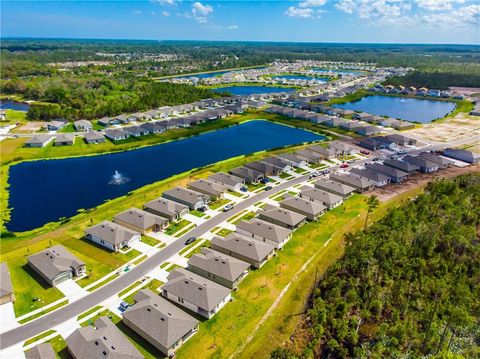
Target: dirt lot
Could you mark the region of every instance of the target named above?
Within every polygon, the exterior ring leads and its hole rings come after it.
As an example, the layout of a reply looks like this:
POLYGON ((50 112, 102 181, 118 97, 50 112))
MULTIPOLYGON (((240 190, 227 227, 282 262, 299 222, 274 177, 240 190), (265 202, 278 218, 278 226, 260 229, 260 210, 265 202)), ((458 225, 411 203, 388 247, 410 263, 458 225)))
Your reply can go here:
POLYGON ((34 132, 39 130, 46 125, 46 122, 34 121, 30 121, 25 124, 16 128, 13 132, 22 133, 27 133, 34 132))
POLYGON ((423 173, 418 173, 412 176, 407 180, 400 184, 391 184, 387 185, 382 188, 377 188, 367 193, 367 195, 376 195, 381 202, 385 201, 414 188, 426 185, 429 182, 436 178, 449 177, 454 177, 465 174, 471 173, 480 172, 480 164, 475 164, 477 165, 458 168, 460 167, 452 167, 444 170, 440 170, 436 173, 427 174, 423 173))

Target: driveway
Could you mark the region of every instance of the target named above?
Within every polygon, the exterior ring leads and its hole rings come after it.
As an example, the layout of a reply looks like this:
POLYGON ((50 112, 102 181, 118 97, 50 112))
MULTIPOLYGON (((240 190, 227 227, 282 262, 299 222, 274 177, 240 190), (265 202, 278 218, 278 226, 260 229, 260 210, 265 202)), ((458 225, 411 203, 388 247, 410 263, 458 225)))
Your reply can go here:
POLYGON ((14 328, 20 325, 18 323, 16 320, 13 304, 12 302, 9 302, 4 304, 0 305, 0 314, 1 324, 0 331, 3 332, 14 328))
POLYGON ((69 303, 71 303, 89 294, 89 292, 78 285, 73 279, 70 279, 56 285, 57 288, 62 292, 69 301, 69 303))
POLYGON ((145 243, 140 241, 137 241, 133 243, 132 242, 131 247, 141 252, 149 257, 153 255, 154 253, 158 251, 158 249, 149 245, 145 243))

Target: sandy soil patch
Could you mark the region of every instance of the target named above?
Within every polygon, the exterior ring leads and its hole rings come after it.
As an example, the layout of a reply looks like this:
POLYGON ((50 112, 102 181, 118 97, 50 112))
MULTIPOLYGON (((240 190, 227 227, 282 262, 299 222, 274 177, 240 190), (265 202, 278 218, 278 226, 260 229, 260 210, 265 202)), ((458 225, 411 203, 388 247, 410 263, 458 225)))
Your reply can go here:
POLYGON ((46 126, 46 122, 36 121, 28 121, 27 123, 23 125, 16 128, 15 131, 16 132, 22 133, 23 132, 34 132, 40 130, 41 128, 46 126))

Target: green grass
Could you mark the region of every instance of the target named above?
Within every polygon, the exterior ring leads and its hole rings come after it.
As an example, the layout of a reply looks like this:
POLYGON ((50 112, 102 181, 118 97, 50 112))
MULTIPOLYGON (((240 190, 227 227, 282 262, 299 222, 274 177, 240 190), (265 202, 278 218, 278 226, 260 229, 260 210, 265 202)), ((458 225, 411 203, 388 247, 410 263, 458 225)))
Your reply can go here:
POLYGON ((56 332, 55 330, 51 329, 49 330, 44 332, 36 336, 31 338, 26 341, 25 340, 24 346, 26 346, 35 342, 52 334, 56 332))
POLYGON ((229 199, 228 199, 223 198, 209 204, 210 209, 216 210, 217 209, 223 207, 227 204, 231 202, 229 199))
POLYGON ((79 321, 84 318, 93 313, 101 309, 103 307, 100 305, 98 305, 81 314, 77 317, 77 321, 79 321))
POLYGON ((190 223, 193 223, 185 219, 182 219, 178 222, 173 222, 169 225, 165 231, 166 234, 168 235, 172 235, 186 227, 192 224, 190 223))
POLYGON ((236 219, 232 222, 230 223, 235 224, 236 224, 243 220, 243 221, 247 221, 254 218, 256 214, 256 213, 252 211, 248 211, 248 212, 244 214, 240 217, 236 219))
POLYGON ((191 214, 197 217, 201 218, 206 216, 206 214, 200 211, 196 210, 193 210, 189 212, 191 214))
POLYGON ((89 288, 88 291, 92 292, 110 282, 119 277, 119 274, 114 274, 102 281, 101 281, 95 285, 89 288))
POLYGON ((197 238, 195 241, 188 245, 180 251, 179 250, 179 255, 183 255, 185 253, 189 250, 196 245, 202 240, 201 238, 197 238))
POLYGON ((168 272, 170 272, 177 268, 183 268, 182 266, 175 264, 172 265, 168 268, 165 270, 168 272))
POLYGON ((23 324, 38 318, 59 308, 64 306, 68 304, 68 300, 66 298, 65 300, 47 309, 43 310, 36 314, 25 319, 17 321, 21 324, 23 324))
POLYGON ((250 183, 252 184, 248 184, 247 187, 248 191, 250 191, 251 192, 261 188, 265 187, 266 185, 262 183, 255 183, 257 184, 250 183))
POLYGON ((170 262, 166 261, 168 262, 165 262, 160 265, 160 269, 164 269, 165 268, 169 265, 170 265, 170 262))
POLYGON ((146 236, 142 236, 141 239, 142 242, 148 245, 153 246, 154 246, 158 245, 161 241, 158 240, 152 237, 146 236))
POLYGON ((287 180, 292 179, 293 177, 292 175, 286 172, 282 172, 279 176, 279 178, 287 180))
POLYGON ((147 255, 143 255, 141 256, 137 259, 135 259, 132 263, 135 265, 137 265, 144 261, 146 258, 147 260, 147 255))
POLYGON ((124 296, 125 294, 129 292, 136 287, 141 285, 143 283, 140 281, 141 280, 137 281, 121 291, 118 295, 120 298, 124 296))
POLYGON ((52 345, 54 351, 60 359, 71 359, 71 357, 68 351, 66 341, 59 335, 55 337, 46 342, 52 345))
POLYGON ((94 324, 96 320, 103 316, 106 316, 116 324, 120 322, 121 318, 109 310, 107 309, 106 309, 99 313, 98 313, 93 317, 81 323, 80 324, 81 327, 86 327, 92 324, 94 324))
POLYGON ((221 237, 225 237, 229 234, 233 232, 232 230, 224 228, 223 227, 220 231, 216 232, 216 235, 223 236, 221 237))
POLYGON ((230 190, 228 190, 227 193, 236 197, 243 198, 244 198, 244 195, 236 191, 230 190))
POLYGON ((196 254, 200 253, 203 247, 204 248, 209 248, 210 246, 210 241, 206 240, 197 247, 193 250, 187 254, 186 253, 185 258, 189 258, 196 254))
POLYGON ((194 226, 187 227, 180 231, 175 234, 174 236, 178 238, 182 236, 188 232, 196 226, 197 225, 192 225, 194 226))
MULTIPOLYGON (((152 291, 157 294, 160 294, 160 291, 157 289, 164 284, 163 282, 155 278, 149 282, 123 299, 123 300, 131 305, 134 304, 134 298, 139 291, 143 289, 148 289, 152 291)), ((132 288, 130 290, 134 288, 132 286, 132 288)), ((124 292, 127 293, 128 291, 124 292)))
POLYGON ((154 359, 165 358, 165 356, 152 345, 142 337, 128 327, 121 321, 116 324, 117 326, 143 356, 147 359, 154 359))
POLYGON ((294 172, 300 174, 305 174, 307 171, 304 169, 298 167, 294 169, 294 172))
MULTIPOLYGON (((77 132, 75 128, 74 127, 73 123, 68 123, 68 124, 63 127, 63 128, 56 132, 63 133, 68 133, 77 132)), ((81 141, 81 139, 76 139, 76 141, 81 141)))

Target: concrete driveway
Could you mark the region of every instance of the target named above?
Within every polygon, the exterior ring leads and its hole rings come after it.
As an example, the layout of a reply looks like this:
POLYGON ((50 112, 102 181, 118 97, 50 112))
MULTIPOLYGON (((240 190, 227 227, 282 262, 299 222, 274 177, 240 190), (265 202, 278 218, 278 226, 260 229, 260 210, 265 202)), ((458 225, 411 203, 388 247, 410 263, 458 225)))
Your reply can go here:
POLYGON ((0 318, 1 324, 0 329, 1 333, 19 326, 18 322, 16 320, 13 304, 13 303, 9 302, 4 304, 0 305, 0 318))
POLYGON ((72 278, 61 283, 56 286, 65 296, 69 301, 69 303, 71 303, 89 294, 89 292, 78 285, 72 278))

